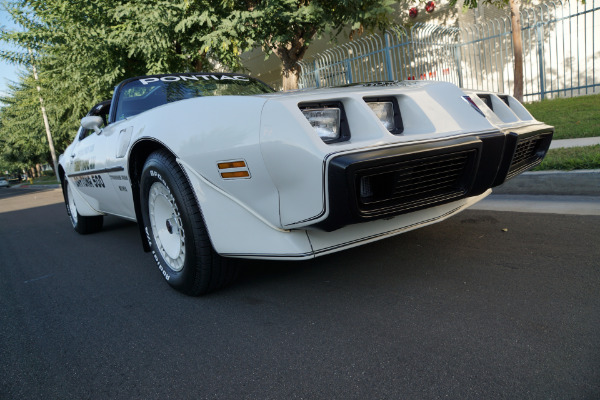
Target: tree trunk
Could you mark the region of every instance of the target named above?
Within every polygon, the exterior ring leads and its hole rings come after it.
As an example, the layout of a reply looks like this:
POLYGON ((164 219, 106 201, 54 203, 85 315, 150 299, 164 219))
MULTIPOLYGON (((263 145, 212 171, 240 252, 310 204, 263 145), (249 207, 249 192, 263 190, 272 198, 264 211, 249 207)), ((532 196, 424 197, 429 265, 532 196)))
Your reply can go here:
POLYGON ((511 21, 514 56, 514 89, 513 96, 522 103, 523 100, 523 53, 521 32, 520 11, 519 13, 520 0, 510 0, 511 21))
POLYGON ((298 63, 302 58, 306 50, 305 46, 298 46, 302 48, 300 52, 296 50, 296 46, 281 44, 273 51, 282 62, 282 90, 286 91, 298 89, 298 83, 300 71, 300 67, 298 63))
POLYGON ((298 89, 299 77, 300 72, 300 68, 297 64, 293 66, 286 66, 285 63, 282 66, 282 77, 283 79, 282 84, 282 88, 284 91, 298 89))
POLYGON ((206 57, 205 53, 201 51, 198 51, 199 55, 199 58, 194 62, 193 63, 193 67, 196 73, 197 72, 203 72, 204 70, 205 59, 206 57))
POLYGON ((291 42, 285 43, 276 43, 269 46, 281 61, 282 63, 282 90, 291 90, 298 89, 300 70, 298 62, 302 60, 308 48, 306 42, 314 37, 316 33, 316 28, 312 28, 308 31, 302 30, 297 31, 295 37, 291 42))

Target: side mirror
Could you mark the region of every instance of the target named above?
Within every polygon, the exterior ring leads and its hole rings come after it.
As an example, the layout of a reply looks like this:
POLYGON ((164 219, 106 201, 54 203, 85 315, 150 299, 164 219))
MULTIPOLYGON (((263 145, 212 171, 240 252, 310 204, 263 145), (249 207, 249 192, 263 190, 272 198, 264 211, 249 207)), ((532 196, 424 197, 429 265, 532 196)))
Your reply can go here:
POLYGON ((96 134, 100 134, 100 128, 103 124, 104 123, 102 117, 98 116, 85 116, 81 121, 81 126, 85 129, 93 129, 96 134))

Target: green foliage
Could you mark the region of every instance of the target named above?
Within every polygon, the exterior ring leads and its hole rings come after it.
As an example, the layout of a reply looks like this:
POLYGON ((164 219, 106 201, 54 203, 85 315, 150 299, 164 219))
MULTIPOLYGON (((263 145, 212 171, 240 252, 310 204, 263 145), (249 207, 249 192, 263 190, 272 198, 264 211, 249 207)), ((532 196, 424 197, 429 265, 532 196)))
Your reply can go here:
POLYGON ((600 137, 600 94, 568 98, 560 98, 525 104, 524 105, 533 116, 537 119, 555 127, 554 139, 564 139, 590 137, 600 137))
POLYGON ((21 28, 14 31, 0 31, 0 39, 20 49, 9 54, 0 54, 6 60, 24 65, 30 69, 33 63, 39 72, 39 82, 34 82, 32 76, 28 75, 22 78, 21 86, 12 88, 8 97, 1 100, 4 106, 0 115, 3 126, 10 126, 1 133, 10 138, 4 142, 0 151, 6 159, 31 165, 40 162, 46 162, 51 159, 47 154, 48 145, 41 115, 39 97, 35 88, 39 84, 47 111, 54 143, 58 153, 62 152, 78 128, 80 118, 97 102, 110 97, 112 87, 127 76, 143 73, 142 63, 127 56, 127 48, 106 40, 112 28, 111 10, 119 3, 111 0, 93 0, 85 2, 73 2, 65 0, 21 0, 7 3, 6 7, 13 19, 21 28))
POLYGON ((50 160, 47 141, 41 115, 39 97, 35 88, 39 84, 47 111, 56 151, 61 154, 78 129, 79 121, 96 102, 110 98, 112 87, 127 76, 145 74, 145 64, 138 59, 129 56, 126 44, 108 40, 114 26, 113 10, 120 2, 109 0, 78 2, 59 0, 44 1, 38 0, 21 0, 7 3, 6 8, 20 29, 13 31, 0 31, 0 40, 12 44, 18 51, 0 53, 0 57, 10 62, 22 64, 30 69, 33 62, 39 72, 39 81, 34 83, 32 76, 23 77, 20 86, 11 88, 9 96, 0 100, 4 104, 0 116, 2 127, 0 136, 7 138, 0 142, 0 151, 5 160, 29 165, 50 160))
POLYGON ((243 2, 230 0, 222 2, 233 10, 206 38, 208 48, 220 47, 229 51, 244 50, 261 45, 265 51, 275 53, 283 62, 284 70, 293 68, 296 62, 301 60, 307 48, 314 39, 326 33, 338 33, 347 25, 357 30, 385 27, 388 22, 388 16, 392 11, 393 0, 368 0, 364 1, 350 0, 327 1, 323 0, 260 0, 243 2))
POLYGON ((553 149, 549 150, 543 162, 533 170, 566 170, 589 169, 600 169, 600 145, 591 146, 553 149))
POLYGON ((236 48, 230 54, 218 45, 211 49, 206 46, 204 37, 214 29, 231 9, 215 0, 201 0, 177 2, 169 0, 131 0, 117 5, 112 11, 115 24, 109 36, 110 42, 127 47, 127 56, 143 60, 145 73, 150 74, 173 72, 177 71, 186 72, 190 71, 211 70, 211 66, 207 59, 218 61, 235 68, 239 66, 239 52, 236 48))
POLYGON ((9 96, 0 99, 6 106, 0 108, 0 156, 5 163, 30 165, 38 163, 44 163, 51 159, 46 136, 41 116, 39 96, 32 77, 25 77, 21 83, 9 86, 9 96))
MULTIPOLYGON (((600 131, 600 95, 589 95, 569 98, 559 98, 524 104, 530 113, 537 119, 555 127, 554 140, 590 137, 600 137, 600 131)), ((593 146, 550 149, 544 160, 535 170, 564 170, 587 169, 600 169, 600 145, 593 146)))

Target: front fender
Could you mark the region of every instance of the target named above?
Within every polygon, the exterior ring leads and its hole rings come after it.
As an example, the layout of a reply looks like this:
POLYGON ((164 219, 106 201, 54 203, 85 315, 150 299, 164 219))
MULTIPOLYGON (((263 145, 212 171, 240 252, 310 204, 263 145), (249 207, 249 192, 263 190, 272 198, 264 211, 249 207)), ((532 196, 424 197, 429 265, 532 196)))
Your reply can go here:
POLYGON ((265 258, 268 254, 268 258, 287 259, 311 258, 313 253, 311 244, 305 231, 288 231, 278 227, 237 199, 210 182, 194 170, 191 166, 178 158, 179 163, 195 193, 211 242, 215 251, 223 256, 251 258, 265 258))
POLYGON ((265 166, 259 141, 260 137, 259 133, 262 110, 266 100, 262 98, 235 96, 222 96, 191 99, 172 103, 141 114, 128 122, 133 126, 132 144, 144 140, 153 140, 169 150, 175 157, 188 165, 189 169, 200 174, 208 181, 258 213, 272 224, 280 227, 279 200, 278 193, 265 166), (220 173, 219 162, 243 161, 246 165, 250 175, 247 179, 225 179, 220 173))

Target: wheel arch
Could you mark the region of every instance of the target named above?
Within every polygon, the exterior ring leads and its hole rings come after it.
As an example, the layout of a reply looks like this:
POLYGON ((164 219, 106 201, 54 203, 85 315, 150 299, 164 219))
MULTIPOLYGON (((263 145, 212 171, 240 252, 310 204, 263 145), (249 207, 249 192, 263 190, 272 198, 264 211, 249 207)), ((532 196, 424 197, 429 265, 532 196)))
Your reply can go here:
POLYGON ((141 208, 141 195, 140 180, 144 165, 150 154, 158 150, 164 150, 168 152, 176 158, 174 152, 163 143, 157 140, 149 138, 144 138, 135 142, 131 148, 127 166, 130 179, 134 208, 136 219, 138 225, 144 251, 149 253, 151 250, 144 229, 141 208))
POLYGON ((67 199, 64 186, 64 180, 66 179, 66 175, 63 166, 59 164, 58 167, 58 173, 60 181, 61 188, 65 202, 67 199))
POLYGON ((65 179, 65 172, 63 167, 59 163, 58 168, 58 172, 59 178, 61 182, 65 179))

